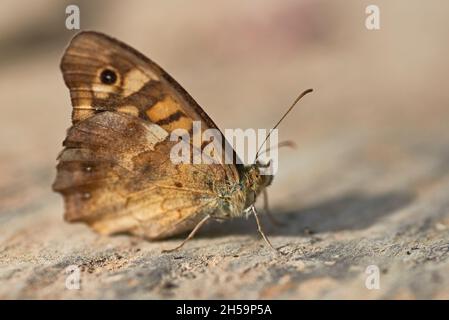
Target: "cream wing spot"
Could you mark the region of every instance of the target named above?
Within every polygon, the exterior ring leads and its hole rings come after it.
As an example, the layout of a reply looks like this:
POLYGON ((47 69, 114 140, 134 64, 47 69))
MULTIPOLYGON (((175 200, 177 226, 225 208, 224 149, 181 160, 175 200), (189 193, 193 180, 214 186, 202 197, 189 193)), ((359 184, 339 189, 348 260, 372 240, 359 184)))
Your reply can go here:
POLYGON ((146 140, 148 141, 148 145, 152 148, 150 149, 154 150, 155 145, 163 141, 169 136, 168 132, 158 125, 151 123, 144 123, 143 125, 145 126, 146 130, 146 140))
POLYGON ((123 79, 124 96, 126 97, 130 95, 139 91, 148 81, 153 80, 159 80, 152 77, 151 77, 142 71, 138 69, 133 69, 127 73, 123 78, 124 80, 123 79))
POLYGON ((107 99, 111 93, 113 93, 117 92, 117 87, 109 85, 99 84, 93 84, 92 90, 96 98, 101 99, 107 99))

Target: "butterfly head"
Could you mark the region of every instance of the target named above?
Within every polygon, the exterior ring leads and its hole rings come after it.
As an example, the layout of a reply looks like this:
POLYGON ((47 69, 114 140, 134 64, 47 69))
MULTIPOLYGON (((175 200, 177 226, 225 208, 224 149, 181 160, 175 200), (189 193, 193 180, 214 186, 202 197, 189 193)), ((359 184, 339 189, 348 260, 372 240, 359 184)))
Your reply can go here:
POLYGON ((246 203, 245 207, 252 205, 255 201, 256 197, 267 187, 271 184, 274 176, 273 175, 263 174, 261 169, 269 167, 271 163, 265 164, 261 163, 257 161, 256 163, 245 167, 244 181, 243 182, 245 189, 247 190, 246 203))

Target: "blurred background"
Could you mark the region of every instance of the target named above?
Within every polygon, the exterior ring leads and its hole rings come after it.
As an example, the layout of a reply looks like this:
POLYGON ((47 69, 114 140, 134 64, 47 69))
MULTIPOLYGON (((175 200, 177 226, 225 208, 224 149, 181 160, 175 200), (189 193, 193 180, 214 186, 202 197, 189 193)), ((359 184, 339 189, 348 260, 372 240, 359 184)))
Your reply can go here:
MULTIPOLYGON (((81 12, 81 29, 105 32, 133 46, 159 64, 184 86, 221 128, 271 128, 298 92, 310 87, 316 89, 288 117, 280 127, 280 140, 289 139, 297 142, 297 150, 281 150, 279 171, 270 192, 273 205, 301 205, 298 201, 312 201, 314 197, 331 196, 383 181, 399 170, 409 170, 408 179, 419 173, 414 170, 417 161, 426 161, 432 165, 447 163, 449 158, 448 146, 449 90, 445 90, 449 67, 449 23, 447 17, 449 6, 446 1, 429 0, 424 7, 421 1, 298 0, 294 1, 180 1, 58 1, 42 0, 30 2, 3 0, 0 12, 0 104, 2 111, 0 122, 1 153, 0 158, 0 202, 2 210, 15 211, 21 207, 54 204, 62 212, 62 200, 50 191, 50 185, 55 175, 55 159, 70 123, 71 108, 68 91, 63 83, 58 62, 67 43, 76 32, 65 29, 65 9, 68 4, 77 4, 81 12), (376 3, 380 9, 380 30, 367 30, 365 7, 376 3), (415 153, 413 160, 407 157, 409 151, 415 153)), ((400 188, 391 184, 387 188, 400 188)))
MULTIPOLYGON (((17 296, 35 295, 34 288, 46 287, 47 279, 36 281, 35 272, 19 273, 25 260, 35 268, 52 258, 66 266, 65 257, 78 258, 77 250, 91 250, 93 241, 107 249, 112 244, 121 247, 125 240, 99 240, 84 226, 74 226, 62 223, 63 205, 61 197, 51 191, 57 157, 70 122, 71 109, 69 95, 58 66, 65 47, 76 32, 65 28, 65 8, 70 3, 80 7, 81 29, 101 31, 128 43, 162 66, 189 92, 221 128, 271 128, 291 102, 303 89, 314 88, 315 92, 304 99, 282 124, 279 131, 279 140, 293 140, 298 146, 297 150, 281 149, 278 174, 269 190, 272 209, 293 222, 280 231, 267 226, 268 233, 287 244, 311 240, 311 251, 319 246, 307 230, 315 231, 323 240, 321 246, 332 245, 338 240, 365 243, 360 252, 367 249, 374 241, 362 242, 368 236, 389 239, 405 224, 420 221, 436 221, 439 230, 448 230, 449 150, 449 91, 447 87, 449 64, 449 2, 442 0, 421 1, 417 0, 303 0, 269 1, 251 0, 207 1, 203 0, 139 1, 30 1, 2 0, 0 7, 0 237, 3 242, 0 259, 16 265, 15 270, 7 264, 1 276, 20 274, 28 285, 17 296), (370 3, 380 7, 380 30, 367 30, 365 9, 370 3), (63 239, 79 239, 70 243, 63 239)), ((216 248, 222 248, 230 236, 256 232, 252 223, 213 227, 206 235, 219 235, 213 240, 199 237, 196 244, 216 242, 216 248)), ((314 282, 296 293, 295 297, 322 297, 314 282)), ((176 297, 190 297, 191 286, 197 284, 197 296, 202 297, 203 280, 198 280, 176 297)), ((159 256, 160 244, 145 244, 147 249, 159 256)), ((240 290, 243 297, 267 297, 251 289, 249 295, 240 290)), ((41 275, 61 272, 57 269, 39 269, 41 275)), ((357 253, 339 250, 351 260, 357 253)), ((409 242, 429 237, 410 235, 409 242)), ((337 285, 336 297, 346 297, 337 285)), ((233 282, 238 289, 242 280, 238 278, 233 282)), ((434 240, 438 246, 448 237, 434 240)), ((330 259, 333 248, 323 259, 330 259)), ((100 250, 89 253, 95 258, 100 250)))

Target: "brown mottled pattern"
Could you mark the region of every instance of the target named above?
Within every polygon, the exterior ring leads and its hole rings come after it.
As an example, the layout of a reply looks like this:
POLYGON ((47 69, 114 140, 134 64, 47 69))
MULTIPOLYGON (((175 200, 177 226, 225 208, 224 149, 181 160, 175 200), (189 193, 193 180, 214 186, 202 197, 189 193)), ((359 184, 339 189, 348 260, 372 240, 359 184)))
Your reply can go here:
POLYGON ((126 231, 152 240, 169 236, 191 229, 208 214, 218 218, 240 216, 249 199, 255 201, 254 194, 264 187, 255 170, 245 173, 240 165, 206 165, 174 164, 170 159, 170 150, 175 143, 168 139, 170 132, 179 128, 191 131, 194 119, 202 122, 202 130, 216 127, 214 123, 182 87, 157 65, 133 49, 120 42, 105 35, 93 32, 82 32, 73 38, 62 59, 61 66, 65 82, 70 90, 73 112, 72 117, 73 125, 69 130, 64 143, 65 148, 59 157, 58 174, 53 189, 65 196, 65 220, 86 222, 99 232, 108 234, 126 231), (114 74, 114 81, 103 81, 102 74, 107 69, 114 74))
POLYGON ((65 217, 68 221, 85 221, 101 233, 113 233, 126 231, 152 239, 164 237, 184 231, 192 227, 206 214, 212 214, 218 207, 218 199, 217 190, 226 189, 227 176, 223 166, 185 165, 174 165, 167 156, 173 143, 155 131, 155 124, 150 127, 138 118, 119 113, 109 112, 102 112, 76 124, 70 129, 64 144, 66 148, 59 157, 58 174, 53 189, 64 195, 66 212, 65 217), (178 179, 182 181, 182 187, 177 186, 178 179), (154 137, 150 135, 155 132, 154 137))

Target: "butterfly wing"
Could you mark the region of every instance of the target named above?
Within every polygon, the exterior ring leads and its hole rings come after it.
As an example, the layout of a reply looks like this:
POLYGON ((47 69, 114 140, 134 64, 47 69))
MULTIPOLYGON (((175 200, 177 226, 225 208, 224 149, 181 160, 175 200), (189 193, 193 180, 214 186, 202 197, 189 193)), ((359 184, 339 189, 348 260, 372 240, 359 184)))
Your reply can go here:
POLYGON ((207 214, 211 214, 217 207, 217 197, 209 183, 214 179, 226 180, 226 172, 218 165, 207 166, 203 165, 173 164, 167 156, 174 142, 167 140, 168 133, 159 126, 128 115, 115 112, 102 112, 77 123, 70 128, 64 143, 65 148, 59 157, 58 174, 53 188, 64 196, 66 212, 64 217, 69 221, 84 221, 102 233, 112 233, 128 231, 152 239, 161 238, 189 229, 207 214))
POLYGON ((160 125, 167 131, 177 128, 191 129, 192 121, 201 121, 204 128, 218 128, 211 119, 184 89, 158 65, 134 49, 119 41, 101 33, 88 31, 77 34, 72 40, 66 50, 61 62, 61 68, 65 82, 70 90, 73 108, 72 121, 76 122, 84 119, 97 112, 104 111, 117 111, 131 114, 160 125), (103 70, 112 70, 116 76, 114 83, 106 84, 102 81, 101 77, 103 70))
MULTIPOLYGON (((139 52, 120 41, 98 32, 86 31, 78 34, 72 39, 61 60, 61 68, 65 82, 70 91, 72 106, 72 122, 75 123, 103 111, 114 111, 132 115, 159 125, 168 132, 178 129, 184 129, 192 133, 193 121, 201 123, 201 131, 212 128, 217 130, 222 139, 223 146, 222 150, 223 158, 234 159, 234 163, 238 163, 237 156, 212 120, 187 92, 166 72, 162 68, 139 52), (112 71, 115 76, 115 82, 106 84, 102 80, 102 75, 105 70, 112 71)), ((227 165, 225 169, 229 171, 229 175, 235 175, 242 170, 242 165, 227 165)))
POLYGON ((161 68, 138 52, 122 43, 105 35, 93 32, 83 32, 74 37, 62 58, 61 67, 66 85, 69 86, 73 108, 72 119, 73 125, 69 130, 64 144, 65 148, 59 157, 58 174, 53 189, 63 195, 66 209, 65 218, 69 221, 84 221, 101 233, 131 232, 152 239, 162 238, 190 229, 207 214, 211 213, 219 207, 216 183, 228 184, 238 182, 240 177, 235 165, 203 165, 173 164, 169 157, 171 148, 175 143, 168 139, 169 133, 176 129, 184 129, 191 132, 193 121, 201 121, 203 130, 217 127, 191 97, 161 68))

